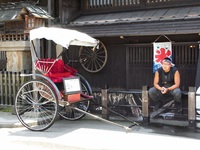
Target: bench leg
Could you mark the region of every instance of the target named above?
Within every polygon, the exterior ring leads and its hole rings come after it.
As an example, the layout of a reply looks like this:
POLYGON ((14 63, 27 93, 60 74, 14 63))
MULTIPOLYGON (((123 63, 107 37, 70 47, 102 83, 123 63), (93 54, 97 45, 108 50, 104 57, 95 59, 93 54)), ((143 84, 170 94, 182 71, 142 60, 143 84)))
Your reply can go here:
POLYGON ((108 108, 108 89, 103 89, 101 90, 102 96, 102 118, 107 119, 108 121, 109 117, 109 114, 108 109, 105 108, 108 108))
POLYGON ((148 86, 143 86, 142 89, 142 109, 143 121, 145 124, 149 124, 150 122, 149 108, 149 104, 148 91, 148 86))
POLYGON ((196 127, 196 98, 195 94, 196 90, 195 87, 189 87, 188 98, 188 119, 189 127, 194 128, 196 127))

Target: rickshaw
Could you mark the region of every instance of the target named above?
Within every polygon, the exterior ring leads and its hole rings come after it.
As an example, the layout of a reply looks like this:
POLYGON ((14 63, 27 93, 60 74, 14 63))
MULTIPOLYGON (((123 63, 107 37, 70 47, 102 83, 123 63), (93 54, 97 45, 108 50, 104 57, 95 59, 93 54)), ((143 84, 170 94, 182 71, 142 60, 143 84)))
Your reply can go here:
POLYGON ((91 116, 109 123, 111 123, 124 128, 127 130, 130 130, 130 128, 110 121, 97 116, 92 114, 88 112, 90 101, 94 99, 92 92, 91 86, 85 78, 79 74, 77 70, 64 63, 62 59, 62 55, 64 51, 68 49, 72 45, 79 46, 90 47, 92 51, 98 49, 99 41, 95 39, 84 33, 74 30, 60 28, 50 27, 40 27, 30 31, 30 45, 33 69, 31 74, 21 74, 21 76, 26 77, 30 77, 30 79, 21 86, 18 91, 16 95, 15 102, 15 108, 16 114, 19 120, 23 126, 30 130, 35 131, 43 131, 47 129, 53 125, 57 117, 60 116, 65 119, 73 121, 80 119, 87 114, 91 116), (41 58, 41 44, 41 39, 51 40, 64 48, 55 58, 41 58))

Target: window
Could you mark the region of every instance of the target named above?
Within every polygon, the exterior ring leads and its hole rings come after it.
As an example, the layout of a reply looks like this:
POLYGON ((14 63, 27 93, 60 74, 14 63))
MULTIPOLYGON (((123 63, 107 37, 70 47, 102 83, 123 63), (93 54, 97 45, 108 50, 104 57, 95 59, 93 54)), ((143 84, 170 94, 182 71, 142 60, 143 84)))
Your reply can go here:
POLYGON ((35 27, 35 17, 25 16, 26 28, 27 29, 31 29, 35 27))
POLYGON ((138 4, 140 3, 140 0, 88 0, 88 3, 89 7, 96 7, 111 6, 126 6, 138 4))
POLYGON ((41 27, 44 26, 44 19, 38 18, 33 17, 35 16, 27 16, 25 17, 26 23, 26 29, 30 29, 29 30, 37 27, 41 27))

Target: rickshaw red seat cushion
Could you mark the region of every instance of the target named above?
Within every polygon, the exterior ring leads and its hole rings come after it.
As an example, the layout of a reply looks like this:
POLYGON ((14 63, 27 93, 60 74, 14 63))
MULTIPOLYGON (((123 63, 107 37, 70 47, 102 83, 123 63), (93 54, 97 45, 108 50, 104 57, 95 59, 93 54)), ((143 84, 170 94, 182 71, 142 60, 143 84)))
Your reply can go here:
POLYGON ((54 83, 58 83, 63 81, 63 78, 68 77, 74 76, 77 72, 77 70, 63 63, 65 62, 61 59, 55 60, 57 61, 53 64, 52 68, 51 66, 53 61, 54 63, 55 59, 41 59, 38 61, 43 61, 47 62, 47 63, 39 62, 41 63, 37 66, 40 66, 42 68, 41 66, 43 65, 47 65, 42 67, 48 67, 51 69, 45 74, 44 75, 50 78, 54 83), (49 61, 51 63, 48 63, 49 61))
POLYGON ((60 73, 61 73, 65 72, 64 68, 65 64, 64 63, 60 58, 59 61, 58 59, 50 70, 49 72, 53 74, 60 73))
POLYGON ((51 74, 45 74, 45 76, 49 77, 54 83, 58 83, 63 81, 63 78, 68 77, 74 76, 70 74, 72 73, 66 72, 65 73, 61 73, 51 74))

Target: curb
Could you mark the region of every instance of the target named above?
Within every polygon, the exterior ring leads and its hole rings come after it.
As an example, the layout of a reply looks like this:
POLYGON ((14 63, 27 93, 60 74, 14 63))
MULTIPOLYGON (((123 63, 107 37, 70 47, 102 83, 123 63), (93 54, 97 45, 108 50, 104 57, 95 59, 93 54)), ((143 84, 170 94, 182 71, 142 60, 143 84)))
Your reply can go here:
POLYGON ((23 127, 23 125, 19 122, 20 123, 15 122, 17 123, 0 123, 0 128, 14 128, 23 127))

